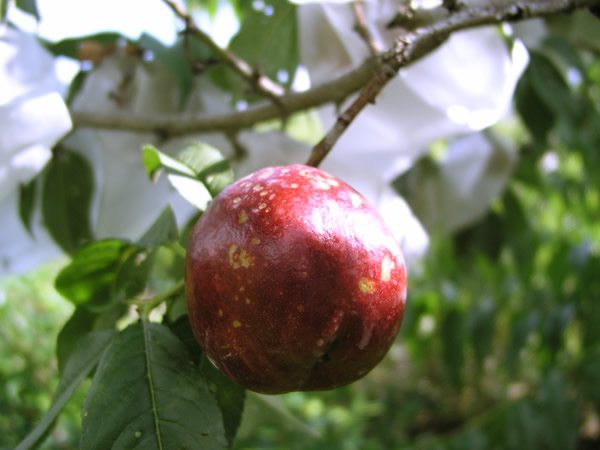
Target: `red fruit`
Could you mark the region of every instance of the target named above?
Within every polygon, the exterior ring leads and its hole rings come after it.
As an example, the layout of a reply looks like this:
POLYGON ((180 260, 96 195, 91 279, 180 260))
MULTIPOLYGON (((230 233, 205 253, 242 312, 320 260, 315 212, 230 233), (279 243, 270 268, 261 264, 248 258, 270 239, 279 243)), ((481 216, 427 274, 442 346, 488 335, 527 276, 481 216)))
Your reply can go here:
POLYGON ((212 362, 232 379, 248 389, 264 393, 275 394, 298 390, 323 390, 337 388, 361 378, 382 359, 392 344, 401 324, 406 296, 406 270, 402 254, 397 243, 377 212, 363 197, 341 181, 318 169, 300 165, 263 169, 230 185, 218 196, 196 224, 190 238, 186 262, 186 299, 191 324, 197 339, 212 362))

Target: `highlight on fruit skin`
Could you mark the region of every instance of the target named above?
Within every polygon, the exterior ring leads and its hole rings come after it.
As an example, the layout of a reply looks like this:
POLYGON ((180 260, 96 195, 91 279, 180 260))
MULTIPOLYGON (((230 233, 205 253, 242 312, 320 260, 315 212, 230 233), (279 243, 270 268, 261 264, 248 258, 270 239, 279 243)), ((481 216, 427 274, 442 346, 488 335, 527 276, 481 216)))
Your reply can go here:
POLYGON ((364 376, 379 363, 391 346, 401 325, 406 299, 406 268, 400 248, 375 208, 362 196, 340 180, 319 169, 300 165, 265 168, 237 181, 221 192, 198 221, 190 236, 185 267, 185 293, 190 322, 196 338, 208 357, 222 372, 247 389, 266 394, 333 389, 346 385, 364 376))

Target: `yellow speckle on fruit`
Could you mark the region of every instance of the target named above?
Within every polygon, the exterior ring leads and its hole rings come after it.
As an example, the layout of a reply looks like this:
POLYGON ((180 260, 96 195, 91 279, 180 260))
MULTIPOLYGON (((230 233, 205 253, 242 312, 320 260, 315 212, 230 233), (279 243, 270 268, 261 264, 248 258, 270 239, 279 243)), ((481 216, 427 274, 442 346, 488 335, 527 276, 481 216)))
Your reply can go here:
POLYGON ((290 169, 285 168, 280 171, 282 172, 280 173, 285 174, 290 172, 290 169))
POLYGON ((361 206, 363 204, 363 200, 362 199, 358 194, 354 193, 350 193, 350 199, 353 206, 357 208, 361 206))
POLYGON ((291 186, 291 188, 296 189, 300 186, 296 183, 292 183, 291 186))
POLYGON ((374 281, 366 278, 361 278, 358 283, 358 286, 361 292, 367 294, 371 294, 375 292, 375 289, 376 285, 374 281))
POLYGON ((253 263, 252 258, 250 254, 248 253, 243 249, 241 249, 239 257, 239 259, 241 266, 247 268, 253 263))
POLYGON ((248 181, 244 182, 239 185, 244 188, 247 188, 252 186, 252 183, 248 181))
POLYGON ((231 265, 235 267, 235 260, 234 256, 236 251, 238 247, 236 244, 234 244, 230 246, 228 252, 228 256, 230 264, 231 265))
POLYGON ((236 328, 240 327, 241 326, 241 322, 240 322, 236 320, 234 320, 233 323, 233 327, 236 328))
POLYGON ((265 196, 269 194, 269 192, 265 190, 261 191, 259 195, 261 196, 265 196))
POLYGON ((261 203, 260 205, 259 203, 258 209, 261 210, 265 208, 266 208, 267 204, 266 206, 266 203, 261 203))
POLYGON ((391 277, 391 272, 394 267, 394 262, 387 256, 385 256, 382 262, 381 269, 381 280, 384 281, 390 281, 391 277))
POLYGON ((223 317, 223 310, 221 309, 218 310, 218 315, 219 317, 223 317))
POLYGON ((255 246, 260 244, 261 240, 257 238, 253 238, 251 241, 251 244, 255 246))
POLYGON ((239 296, 238 295, 234 295, 234 301, 238 301, 239 300, 239 296))
POLYGON ((240 248, 238 252, 238 245, 234 244, 230 246, 228 253, 228 257, 230 264, 234 269, 238 269, 241 267, 247 268, 254 264, 254 257, 244 249, 240 248))
POLYGON ((241 286, 239 289, 240 292, 244 292, 245 290, 245 286, 241 286))
POLYGON ((253 189, 254 192, 259 192, 263 190, 265 188, 262 185, 258 184, 254 186, 253 189))
POLYGON ((241 200, 241 198, 239 197, 237 197, 233 199, 232 202, 235 205, 239 204, 241 200))
POLYGON ((242 210, 239 216, 238 222, 239 224, 243 224, 248 220, 248 216, 246 212, 243 210, 242 210))
POLYGON ((250 299, 246 297, 245 299, 245 303, 248 304, 252 303, 251 302, 251 301, 250 299))
POLYGON ((337 187, 339 186, 339 182, 337 180, 333 179, 327 179, 327 183, 331 185, 332 186, 337 187))

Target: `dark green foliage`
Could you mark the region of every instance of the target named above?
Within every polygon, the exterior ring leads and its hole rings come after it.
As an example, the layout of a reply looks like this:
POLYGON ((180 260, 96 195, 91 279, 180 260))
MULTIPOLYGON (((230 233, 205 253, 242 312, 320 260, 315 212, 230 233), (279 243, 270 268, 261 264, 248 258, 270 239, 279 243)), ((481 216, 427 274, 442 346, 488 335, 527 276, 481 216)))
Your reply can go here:
POLYGON ((225 432, 228 442, 232 444, 236 432, 239 427, 244 407, 244 402, 246 394, 245 389, 235 383, 216 369, 203 353, 194 336, 187 315, 177 320, 170 328, 173 332, 186 346, 193 361, 197 364, 202 375, 205 379, 211 391, 215 396, 223 417, 223 423, 225 428, 225 432))
POLYGON ((20 9, 34 16, 38 21, 40 18, 37 6, 37 0, 16 0, 16 6, 20 9))
POLYGON ((94 177, 92 169, 86 159, 77 152, 61 148, 56 151, 44 177, 41 208, 44 222, 53 239, 67 253, 73 255, 82 244, 92 239, 92 233, 90 219, 90 212, 92 197, 94 189, 94 177))
POLYGON ((109 346, 98 366, 82 409, 82 429, 81 448, 92 449, 112 448, 117 449, 140 448, 148 449, 177 448, 217 449, 227 447, 222 420, 217 404, 206 383, 198 376, 184 344, 162 325, 142 321, 125 329, 109 346))
MULTIPOLYGON (((170 207, 158 212, 156 222, 137 240, 93 240, 89 216, 94 185, 92 167, 79 153, 60 148, 39 180, 21 187, 19 216, 29 231, 38 203, 54 240, 73 257, 56 276, 55 289, 70 302, 60 315, 40 299, 35 300, 44 307, 21 318, 15 311, 11 290, 3 288, 1 340, 0 389, 0 448, 14 448, 22 438, 21 449, 44 441, 64 406, 69 417, 69 398, 83 406, 80 448, 184 448, 415 449, 580 449, 600 447, 600 435, 592 426, 600 415, 600 62, 596 48, 580 45, 583 32, 572 31, 551 35, 531 55, 529 66, 520 80, 514 100, 520 123, 506 136, 519 143, 518 161, 507 187, 482 219, 451 236, 432 233, 432 247, 420 274, 411 268, 406 316, 398 341, 381 365, 360 382, 334 391, 268 397, 249 394, 214 368, 198 346, 187 320, 182 286, 184 245, 194 220, 180 230, 170 207), (89 389, 85 402, 76 395, 79 384, 89 389), (67 320, 49 332, 47 320, 67 320), (49 363, 55 350, 57 368, 49 363)), ((286 72, 288 87, 297 67, 296 6, 288 2, 239 2, 230 2, 242 25, 228 47, 272 79, 286 72)), ((201 143, 190 143, 172 157, 148 145, 141 156, 151 180, 162 173, 184 197, 196 198, 200 210, 234 179, 228 162, 218 150, 201 143)), ((182 107, 197 76, 210 77, 234 99, 258 100, 247 84, 223 65, 198 74, 189 58, 201 62, 213 57, 204 45, 189 36, 168 47, 145 34, 133 45, 152 54, 154 63, 167 67, 178 84, 182 107)), ((76 57, 81 38, 46 45, 55 54, 76 57)), ((122 38, 113 32, 84 37, 110 47, 122 38)), ((216 14, 218 0, 189 0, 188 5, 216 14)), ((16 2, 19 7, 34 13, 35 2, 16 2)), ((79 421, 71 418, 72 436, 80 435, 79 421)), ((54 433, 42 445, 58 447, 54 433)), ((431 159, 420 170, 438 170, 431 159)))
MULTIPOLYGON (((243 20, 239 30, 230 43, 228 48, 233 52, 251 65, 259 74, 263 74, 287 87, 292 84, 299 61, 296 15, 296 5, 287 1, 269 0, 261 3, 262 9, 249 8, 245 11, 243 20)), ((237 100, 242 98, 248 101, 255 101, 263 98, 254 92, 247 82, 224 66, 220 66, 212 71, 212 78, 215 83, 224 89, 233 93, 233 99, 237 100)))
POLYGON ((36 198, 37 178, 33 178, 29 183, 20 185, 19 190, 19 216, 25 228, 30 234, 32 233, 31 226, 31 222, 35 207, 36 198))

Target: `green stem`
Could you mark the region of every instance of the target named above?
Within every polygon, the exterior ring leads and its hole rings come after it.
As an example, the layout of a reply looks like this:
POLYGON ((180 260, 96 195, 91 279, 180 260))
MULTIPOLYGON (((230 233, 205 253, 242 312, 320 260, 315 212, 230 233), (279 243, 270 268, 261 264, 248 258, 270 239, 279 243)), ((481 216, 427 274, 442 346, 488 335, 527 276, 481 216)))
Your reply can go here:
POLYGON ((144 301, 137 300, 130 303, 136 304, 141 310, 142 316, 145 318, 149 317, 151 311, 159 305, 164 301, 176 295, 184 289, 184 280, 182 279, 174 285, 165 291, 148 300, 144 301))
POLYGON ((185 248, 178 242, 174 242, 169 245, 166 247, 173 251, 184 259, 186 258, 187 252, 185 248))

